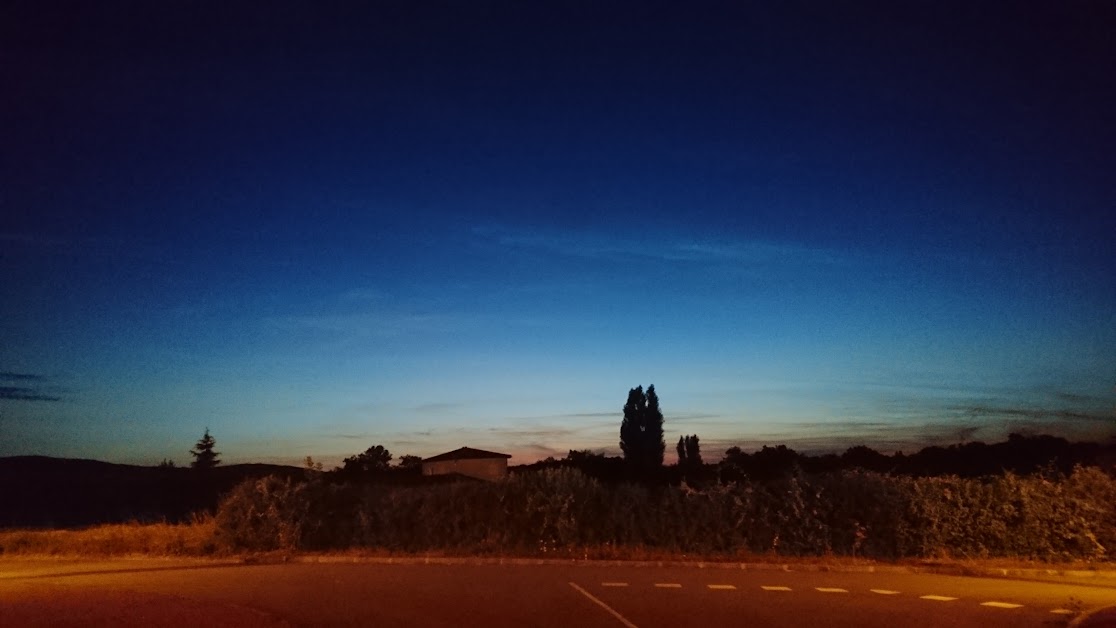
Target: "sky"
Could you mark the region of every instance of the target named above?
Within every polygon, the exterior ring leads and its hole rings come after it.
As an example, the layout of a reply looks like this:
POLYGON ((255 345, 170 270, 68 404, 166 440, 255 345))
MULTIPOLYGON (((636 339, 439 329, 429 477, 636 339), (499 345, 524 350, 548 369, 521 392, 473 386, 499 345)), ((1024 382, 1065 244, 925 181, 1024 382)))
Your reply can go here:
POLYGON ((747 451, 778 444, 817 454, 865 444, 885 452, 1041 433, 1106 443, 1116 436, 1116 44, 1116 5, 1106 2, 639 3, 615 2, 148 3, 111 1, 94 3, 9 3, 0 14, 0 455, 49 455, 141 464, 190 461, 187 451, 208 426, 226 463, 324 461, 328 466, 378 443, 396 453, 430 456, 464 445, 509 453, 515 465, 580 448, 618 454, 619 424, 629 388, 654 384, 661 397, 669 461, 680 434, 699 434, 707 461, 735 444, 747 451))

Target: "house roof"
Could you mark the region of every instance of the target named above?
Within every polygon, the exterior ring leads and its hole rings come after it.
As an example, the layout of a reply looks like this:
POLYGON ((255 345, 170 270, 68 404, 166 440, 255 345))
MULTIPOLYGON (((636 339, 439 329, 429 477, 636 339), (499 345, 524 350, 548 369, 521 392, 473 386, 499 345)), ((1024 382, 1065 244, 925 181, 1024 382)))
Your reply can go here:
POLYGON ((424 459, 423 462, 434 462, 455 460, 474 459, 511 458, 512 456, 508 454, 486 451, 467 447, 463 447, 456 450, 445 453, 424 459))

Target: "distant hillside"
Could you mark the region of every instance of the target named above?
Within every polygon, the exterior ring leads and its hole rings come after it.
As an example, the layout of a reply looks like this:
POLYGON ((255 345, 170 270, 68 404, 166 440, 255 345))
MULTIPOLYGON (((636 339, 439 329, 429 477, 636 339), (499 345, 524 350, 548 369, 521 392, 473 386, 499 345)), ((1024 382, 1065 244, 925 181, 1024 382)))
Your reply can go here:
POLYGON ((293 477, 301 476, 302 470, 292 466, 264 464, 221 465, 206 473, 189 468, 152 467, 111 463, 93 460, 56 458, 41 456, 0 457, 0 527, 72 527, 103 523, 134 521, 186 521, 195 513, 214 509, 223 493, 245 479, 274 475, 293 477))

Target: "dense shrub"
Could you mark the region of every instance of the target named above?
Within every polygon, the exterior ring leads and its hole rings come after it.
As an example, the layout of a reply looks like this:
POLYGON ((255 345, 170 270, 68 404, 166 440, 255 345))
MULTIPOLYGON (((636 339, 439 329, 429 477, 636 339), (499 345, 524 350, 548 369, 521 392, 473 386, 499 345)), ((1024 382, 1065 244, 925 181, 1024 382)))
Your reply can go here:
POLYGON ((260 479, 248 480, 237 486, 222 500, 215 518, 216 526, 216 541, 223 547, 260 551, 294 549, 303 546, 304 524, 312 517, 319 520, 314 522, 319 526, 325 524, 320 519, 322 513, 316 512, 311 515, 309 494, 310 485, 270 476, 260 479))
POLYGON ((1040 559, 1105 559, 1116 544, 1116 480, 1095 468, 1077 469, 1067 476, 1022 476, 1007 474, 980 479, 945 477, 913 478, 858 470, 811 475, 798 472, 762 481, 744 479, 703 488, 603 483, 568 467, 518 474, 498 483, 472 482, 410 486, 330 484, 318 478, 301 484, 273 478, 244 482, 224 499, 215 518, 220 545, 241 550, 376 548, 381 550, 575 556, 589 548, 649 548, 694 555, 733 555, 746 552, 785 555, 844 555, 891 559, 907 557, 1014 557, 1040 559))

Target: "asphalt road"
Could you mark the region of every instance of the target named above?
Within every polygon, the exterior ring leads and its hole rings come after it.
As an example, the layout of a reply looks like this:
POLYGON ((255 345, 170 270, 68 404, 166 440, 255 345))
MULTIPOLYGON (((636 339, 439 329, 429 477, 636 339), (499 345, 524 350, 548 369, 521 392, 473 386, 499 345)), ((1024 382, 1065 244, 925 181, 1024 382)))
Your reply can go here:
POLYGON ((356 563, 249 565, 186 564, 163 561, 118 561, 110 563, 0 560, 0 626, 392 626, 580 626, 588 628, 711 626, 981 626, 1065 626, 1075 613, 1116 604, 1116 588, 1090 585, 901 573, 852 573, 725 569, 721 568, 573 565, 396 565, 356 563))

